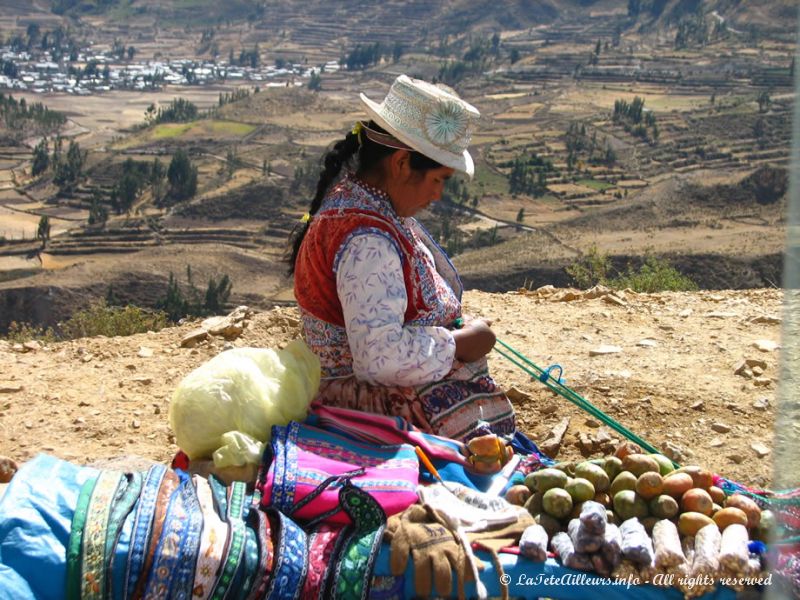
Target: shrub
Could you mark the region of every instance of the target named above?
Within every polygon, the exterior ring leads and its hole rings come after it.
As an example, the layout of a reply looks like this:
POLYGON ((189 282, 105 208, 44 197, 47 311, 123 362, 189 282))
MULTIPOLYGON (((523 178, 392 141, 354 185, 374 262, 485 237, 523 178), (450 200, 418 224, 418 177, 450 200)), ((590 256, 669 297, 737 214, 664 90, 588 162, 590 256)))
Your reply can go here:
POLYGON ((578 288, 583 289, 587 289, 599 284, 603 285, 607 284, 608 274, 611 268, 610 261, 607 255, 600 252, 594 243, 584 256, 574 263, 566 268, 566 272, 573 280, 578 288))
POLYGON ((613 276, 611 262, 608 256, 598 250, 596 246, 592 245, 585 255, 579 260, 566 268, 566 272, 573 280, 576 286, 581 289, 587 289, 597 285, 604 285, 617 289, 624 289, 629 288, 637 292, 650 293, 665 291, 692 291, 698 289, 697 284, 690 278, 682 274, 667 261, 648 254, 641 266, 637 269, 628 263, 625 273, 613 276))
POLYGON ((6 338, 9 342, 16 343, 22 343, 33 340, 37 340, 46 343, 51 343, 57 341, 57 337, 54 331, 50 328, 45 328, 27 323, 19 323, 13 320, 9 326, 8 332, 6 338))
POLYGON ((637 292, 650 293, 664 291, 690 291, 698 289, 697 284, 690 278, 682 274, 667 261, 649 255, 638 271, 634 271, 630 265, 624 274, 610 281, 611 286, 618 289, 630 288, 637 292))
POLYGON ((116 307, 108 306, 103 299, 85 309, 77 312, 61 325, 61 336, 65 339, 74 339, 101 335, 109 337, 118 336, 126 336, 149 331, 157 331, 167 326, 168 322, 166 314, 161 311, 154 311, 135 306, 116 307))

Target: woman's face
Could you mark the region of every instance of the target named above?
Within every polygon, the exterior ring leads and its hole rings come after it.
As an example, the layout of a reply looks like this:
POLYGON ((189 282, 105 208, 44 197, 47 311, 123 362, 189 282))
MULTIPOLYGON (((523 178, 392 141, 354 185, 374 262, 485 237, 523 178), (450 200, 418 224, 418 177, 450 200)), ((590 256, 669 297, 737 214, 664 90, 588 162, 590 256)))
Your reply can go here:
POLYGON ((440 200, 446 181, 454 174, 454 169, 447 167, 440 167, 424 171, 409 169, 394 181, 394 185, 390 186, 389 193, 394 209, 398 216, 405 217, 413 216, 429 206, 433 202, 440 200))

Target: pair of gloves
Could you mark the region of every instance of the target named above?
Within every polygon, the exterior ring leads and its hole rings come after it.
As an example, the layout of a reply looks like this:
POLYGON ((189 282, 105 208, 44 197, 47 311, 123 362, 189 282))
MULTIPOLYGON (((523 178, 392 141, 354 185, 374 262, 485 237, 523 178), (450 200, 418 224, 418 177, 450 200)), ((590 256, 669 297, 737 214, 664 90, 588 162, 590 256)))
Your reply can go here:
MULTIPOLYGON (((459 598, 465 598, 464 583, 478 580, 478 571, 483 568, 482 562, 472 553, 471 544, 476 543, 490 552, 499 575, 503 573, 496 553, 502 548, 517 544, 523 531, 534 522, 527 510, 511 505, 501 498, 491 497, 457 484, 450 483, 428 486, 419 490, 420 502, 411 506, 403 512, 389 518, 384 538, 390 542, 390 568, 393 575, 405 573, 409 557, 414 561, 415 591, 419 596, 431 596, 434 584, 437 594, 449 596, 453 588, 453 570, 456 574, 459 598)), ((485 595, 485 588, 478 584, 478 595, 485 595)), ((501 586, 503 597, 507 597, 507 587, 501 586)))

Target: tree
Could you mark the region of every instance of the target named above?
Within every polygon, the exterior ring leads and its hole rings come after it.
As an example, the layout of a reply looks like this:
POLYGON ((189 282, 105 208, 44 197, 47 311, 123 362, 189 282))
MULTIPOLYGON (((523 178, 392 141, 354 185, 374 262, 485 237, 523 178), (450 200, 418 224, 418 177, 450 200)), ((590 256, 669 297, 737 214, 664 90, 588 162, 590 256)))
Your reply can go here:
POLYGON ((227 274, 223 274, 217 282, 212 276, 209 280, 207 289, 205 294, 204 309, 212 314, 219 314, 230 297, 232 286, 230 279, 227 274))
POLYGON ((32 165, 31 170, 31 175, 36 176, 47 170, 50 161, 49 154, 49 149, 47 139, 43 138, 34 148, 32 165))
POLYGON ((769 92, 766 89, 759 94, 757 98, 757 102, 759 107, 759 113, 764 113, 768 111, 771 104, 771 100, 769 92))
POLYGON ((153 162, 150 171, 150 182, 151 190, 154 202, 158 203, 162 199, 164 192, 164 185, 166 177, 166 170, 164 167, 162 162, 156 157, 153 162))
POLYGON ((318 91, 321 89, 322 79, 320 75, 316 72, 312 72, 308 85, 308 89, 314 91, 318 91))
POLYGON ((104 225, 108 219, 108 211, 104 205, 100 201, 99 195, 96 191, 92 197, 88 220, 88 225, 104 225))
POLYGON ((524 220, 525 216, 524 207, 520 208, 517 214, 516 218, 516 222, 521 224, 524 220))
POLYGON ((173 201, 181 201, 192 197, 196 193, 197 187, 197 168, 193 166, 188 156, 184 150, 178 149, 172 159, 167 171, 167 179, 169 183, 169 195, 173 201))
POLYGON ((178 321, 186 315, 188 311, 188 304, 181 291, 177 281, 172 272, 170 272, 168 284, 165 296, 160 299, 156 304, 156 308, 165 312, 170 320, 174 322, 178 321))
POLYGON ((51 227, 48 216, 44 215, 42 217, 41 215, 38 225, 36 238, 42 241, 42 247, 44 248, 47 242, 50 238, 51 227))
POLYGON ((512 48, 510 51, 509 55, 509 59, 511 64, 515 64, 520 58, 520 51, 516 48, 512 48))

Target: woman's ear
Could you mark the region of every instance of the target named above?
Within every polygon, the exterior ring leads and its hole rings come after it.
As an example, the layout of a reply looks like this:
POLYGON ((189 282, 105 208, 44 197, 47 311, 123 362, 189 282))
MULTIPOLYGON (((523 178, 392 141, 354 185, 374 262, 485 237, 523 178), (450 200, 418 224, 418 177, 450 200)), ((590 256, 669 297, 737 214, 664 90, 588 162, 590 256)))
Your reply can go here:
POLYGON ((411 171, 410 158, 410 152, 407 150, 396 150, 389 158, 389 171, 392 178, 396 180, 403 181, 409 176, 411 171))

